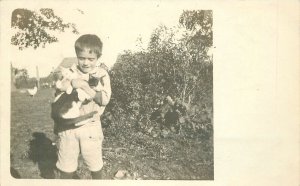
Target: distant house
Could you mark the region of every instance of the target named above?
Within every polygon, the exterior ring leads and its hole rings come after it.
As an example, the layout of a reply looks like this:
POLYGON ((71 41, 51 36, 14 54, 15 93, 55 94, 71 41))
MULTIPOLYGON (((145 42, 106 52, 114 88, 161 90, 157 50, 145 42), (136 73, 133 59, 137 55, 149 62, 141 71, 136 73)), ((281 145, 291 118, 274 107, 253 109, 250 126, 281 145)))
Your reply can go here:
MULTIPOLYGON (((60 69, 58 68, 62 67, 66 68, 70 68, 72 65, 77 63, 77 58, 75 57, 66 57, 68 58, 64 58, 63 60, 54 71, 54 73, 56 73, 60 71, 60 69)), ((100 63, 100 65, 98 65, 108 71, 109 70, 107 66, 103 63, 100 63)))
POLYGON ((54 73, 56 73, 60 71, 59 67, 60 69, 60 67, 69 68, 74 64, 77 63, 77 58, 75 57, 66 57, 68 58, 64 58, 62 61, 54 71, 54 73))

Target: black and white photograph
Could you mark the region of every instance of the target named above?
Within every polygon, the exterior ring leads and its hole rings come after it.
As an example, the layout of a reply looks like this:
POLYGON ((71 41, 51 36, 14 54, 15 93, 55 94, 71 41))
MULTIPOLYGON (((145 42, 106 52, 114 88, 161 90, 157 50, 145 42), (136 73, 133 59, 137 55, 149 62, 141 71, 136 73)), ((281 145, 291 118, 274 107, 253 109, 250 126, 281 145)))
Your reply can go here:
POLYGON ((299 186, 300 176, 300 125, 300 45, 299 40, 300 2, 296 0, 232 0, 228 1, 210 0, 97 0, 49 0, 45 1, 29 0, 0 0, 0 186, 29 186, 55 185, 118 186, 128 185, 159 186, 173 185, 178 186, 299 186))
POLYGON ((133 6, 124 8, 113 3, 114 7, 104 6, 100 4, 75 8, 16 8, 11 13, 11 49, 14 54, 11 63, 11 104, 10 169, 12 177, 20 179, 79 179, 154 180, 214 180, 213 102, 213 11, 197 9, 166 9, 166 4, 153 3, 148 7, 133 6))

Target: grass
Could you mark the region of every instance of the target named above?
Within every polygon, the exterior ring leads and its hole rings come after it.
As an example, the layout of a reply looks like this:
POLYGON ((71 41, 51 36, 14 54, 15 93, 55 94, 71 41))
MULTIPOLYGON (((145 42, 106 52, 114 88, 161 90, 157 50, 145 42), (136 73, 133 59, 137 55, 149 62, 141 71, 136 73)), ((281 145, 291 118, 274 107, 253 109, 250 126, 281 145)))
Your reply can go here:
MULTIPOLYGON (((214 175, 213 152, 213 139, 188 138, 175 134, 171 134, 166 137, 153 137, 137 130, 129 128, 125 130, 121 127, 124 121, 120 121, 119 128, 113 128, 118 125, 107 126, 104 128, 103 161, 104 159, 103 176, 104 179, 114 179, 115 174, 120 170, 124 170, 127 174, 122 179, 131 179, 164 180, 168 179, 175 180, 212 180, 214 175)), ((56 154, 56 149, 52 142, 55 142, 57 138, 53 132, 53 122, 50 116, 50 106, 54 93, 52 89, 40 89, 35 97, 31 97, 27 94, 18 91, 12 92, 11 117, 11 172, 14 177, 39 179, 44 178, 57 178, 57 174, 55 170, 56 154)), ((90 179, 91 177, 81 157, 79 157, 79 166, 77 172, 78 178, 83 179, 90 179)))

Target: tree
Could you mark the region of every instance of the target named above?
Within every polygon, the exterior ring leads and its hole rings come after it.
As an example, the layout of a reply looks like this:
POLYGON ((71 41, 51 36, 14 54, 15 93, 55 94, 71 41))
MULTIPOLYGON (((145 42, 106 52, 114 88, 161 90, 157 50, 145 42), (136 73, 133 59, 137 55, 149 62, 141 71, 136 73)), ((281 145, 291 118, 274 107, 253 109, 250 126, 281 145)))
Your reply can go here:
POLYGON ((51 44, 49 43, 57 42, 59 39, 52 34, 56 31, 63 32, 67 29, 71 29, 72 33, 79 34, 78 30, 74 23, 67 23, 63 21, 63 19, 58 16, 54 13, 53 9, 47 8, 43 8, 36 11, 25 9, 15 9, 12 14, 11 22, 11 26, 16 32, 11 39, 11 44, 18 46, 21 51, 25 48, 32 47, 35 49, 40 46, 45 47, 46 43, 51 44))
POLYGON ((29 77, 27 69, 20 69, 12 67, 12 71, 14 79, 14 81, 16 88, 22 88, 26 87, 28 83, 29 77))
POLYGON ((212 11, 210 10, 194 10, 190 11, 184 11, 181 15, 179 19, 179 23, 185 27, 188 30, 192 32, 191 35, 187 41, 187 45, 195 49, 202 54, 203 53, 207 54, 206 53, 209 47, 212 47, 213 41, 213 33, 212 29, 213 25, 212 11))
MULTIPOLYGON (((179 23, 186 28, 187 31, 182 39, 181 43, 185 47, 178 47, 181 48, 186 48, 190 57, 186 66, 186 69, 189 73, 185 75, 185 79, 189 79, 191 87, 195 87, 195 81, 197 86, 203 87, 205 91, 199 89, 197 90, 193 90, 195 95, 199 95, 204 92, 212 92, 212 66, 212 56, 207 55, 213 46, 213 15, 211 10, 189 10, 187 11, 183 11, 179 19, 179 23), (194 80, 193 84, 190 80, 194 80)), ((183 92, 183 98, 186 92, 185 88, 183 92)))

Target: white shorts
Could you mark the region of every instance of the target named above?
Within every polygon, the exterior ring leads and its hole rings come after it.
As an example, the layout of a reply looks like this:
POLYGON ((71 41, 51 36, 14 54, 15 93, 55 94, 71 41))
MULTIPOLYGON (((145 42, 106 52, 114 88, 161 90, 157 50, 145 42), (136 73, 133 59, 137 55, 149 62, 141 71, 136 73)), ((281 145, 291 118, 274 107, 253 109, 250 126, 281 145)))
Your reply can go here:
POLYGON ((78 128, 68 130, 64 131, 58 133, 59 138, 58 145, 58 160, 56 164, 57 168, 62 171, 67 172, 73 172, 77 170, 78 164, 78 159, 79 153, 81 153, 85 163, 90 171, 99 171, 103 167, 102 152, 103 133, 100 122, 94 122, 92 123, 88 123, 78 128))

